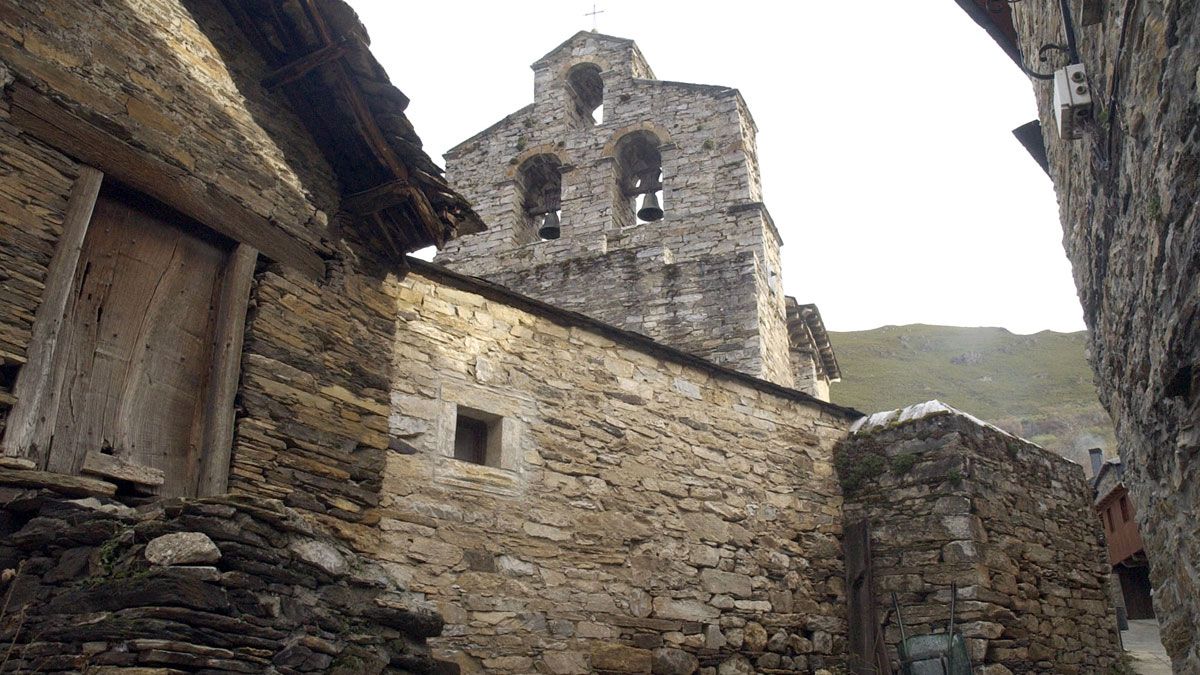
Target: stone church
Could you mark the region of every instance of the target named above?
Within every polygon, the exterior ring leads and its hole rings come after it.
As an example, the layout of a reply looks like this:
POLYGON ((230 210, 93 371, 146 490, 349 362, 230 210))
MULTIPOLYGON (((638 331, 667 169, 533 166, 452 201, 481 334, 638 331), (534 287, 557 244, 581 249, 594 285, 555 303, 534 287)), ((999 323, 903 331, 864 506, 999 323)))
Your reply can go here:
POLYGON ((1081 468, 936 401, 868 417, 827 400, 839 367, 816 308, 782 295, 779 236, 761 195, 752 116, 735 88, 658 81, 632 41, 583 32, 535 62, 535 101, 450 152, 446 178, 424 152, 404 110, 408 102, 370 52, 366 31, 343 0, 143 0, 137 3, 17 2, 0 6, 0 448, 0 584, 6 597, 0 628, 12 672, 370 672, 630 673, 877 672, 893 668, 899 631, 886 595, 896 591, 911 631, 942 630, 954 588, 959 633, 980 673, 1103 672, 1116 662, 1115 618, 1105 601, 1103 551, 1081 468), (433 243, 442 250, 435 264, 406 256, 433 243))
POLYGON ((534 63, 534 102, 452 149, 446 156, 449 179, 470 198, 489 227, 485 233, 452 241, 435 260, 454 270, 479 276, 560 307, 582 311, 605 322, 780 385, 799 389, 827 401, 829 384, 840 375, 818 310, 783 296, 779 250, 782 240, 762 197, 753 117, 737 89, 658 80, 632 40, 581 32, 534 63), (551 242, 538 234, 549 213, 559 225, 551 242), (652 224, 640 218, 648 199, 659 209, 652 224))

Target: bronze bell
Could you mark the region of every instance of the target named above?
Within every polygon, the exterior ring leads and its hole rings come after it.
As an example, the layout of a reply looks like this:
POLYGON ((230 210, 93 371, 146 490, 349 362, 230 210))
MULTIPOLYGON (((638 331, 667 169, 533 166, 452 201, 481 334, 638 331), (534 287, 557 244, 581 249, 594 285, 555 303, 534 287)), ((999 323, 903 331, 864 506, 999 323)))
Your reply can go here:
POLYGON ((659 204, 656 192, 649 192, 645 194, 642 206, 637 213, 637 217, 641 220, 647 222, 654 222, 660 220, 664 217, 664 213, 659 204))
POLYGON ((544 215, 541 226, 538 231, 538 236, 545 240, 559 239, 561 233, 560 220, 557 211, 550 211, 544 215))

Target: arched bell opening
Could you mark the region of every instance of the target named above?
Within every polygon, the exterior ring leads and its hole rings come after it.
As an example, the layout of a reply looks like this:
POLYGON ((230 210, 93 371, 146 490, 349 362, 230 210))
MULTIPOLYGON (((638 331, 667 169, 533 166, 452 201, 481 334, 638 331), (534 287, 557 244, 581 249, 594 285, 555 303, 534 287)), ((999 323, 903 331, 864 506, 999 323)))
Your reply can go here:
POLYGON ((659 221, 665 216, 662 199, 663 189, 662 159, 658 139, 652 132, 640 131, 629 134, 618 141, 616 148, 618 202, 614 215, 619 225, 628 226, 659 221))
POLYGON ((604 84, 599 66, 589 63, 584 63, 573 67, 567 74, 566 83, 570 101, 570 115, 579 128, 588 128, 603 122, 603 113, 604 84))
POLYGON ((521 211, 517 231, 518 240, 523 243, 556 239, 561 236, 562 163, 557 156, 550 154, 538 154, 523 162, 518 172, 518 184, 521 196, 520 205, 521 211))

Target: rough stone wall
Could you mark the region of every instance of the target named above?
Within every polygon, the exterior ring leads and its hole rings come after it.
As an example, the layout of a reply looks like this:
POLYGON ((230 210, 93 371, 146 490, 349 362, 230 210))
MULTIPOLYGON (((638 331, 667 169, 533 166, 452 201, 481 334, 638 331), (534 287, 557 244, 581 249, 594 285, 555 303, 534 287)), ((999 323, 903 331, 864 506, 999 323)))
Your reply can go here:
POLYGON ((0 18, 0 60, 13 75, 43 91, 54 91, 87 117, 121 130, 131 143, 187 170, 201 180, 275 222, 290 233, 316 248, 324 231, 324 216, 316 213, 319 206, 329 209, 337 195, 321 154, 278 94, 265 91, 258 82, 268 71, 220 4, 185 0, 147 0, 136 3, 94 3, 83 0, 64 0, 52 3, 18 0, 6 3, 0 18))
POLYGON ((293 273, 270 268, 258 276, 254 296, 257 302, 248 322, 242 367, 241 406, 235 437, 229 491, 281 499, 285 504, 306 511, 362 548, 369 548, 377 532, 370 526, 378 522, 381 477, 388 446, 389 354, 392 348, 396 300, 388 282, 354 271, 356 261, 351 257, 336 267, 329 281, 318 284, 293 273))
POLYGON ((812 671, 841 663, 844 637, 839 491, 833 475, 831 448, 847 429, 847 412, 673 352, 638 347, 616 331, 599 331, 564 314, 534 308, 423 266, 400 282, 392 400, 392 432, 408 450, 388 454, 378 557, 439 609, 449 624, 436 646, 470 672, 694 672, 739 672, 812 671), (502 434, 498 467, 453 460, 454 418, 458 406, 488 414, 502 434))
POLYGON ((18 475, 21 487, 1 486, 5 507, 0 512, 0 569, 5 601, 0 618, 0 637, 5 645, 4 672, 177 673, 193 672, 374 673, 440 673, 425 640, 441 630, 441 617, 413 606, 412 600, 380 567, 356 555, 276 501, 227 498, 167 502, 136 510, 104 496, 72 497, 30 487, 41 472, 3 469, 2 482, 18 475))
POLYGON ((77 161, 21 133, 10 121, 9 86, 16 81, 60 98, 85 118, 111 130, 134 145, 188 171, 210 190, 228 195, 314 247, 320 247, 326 219, 336 200, 335 184, 320 153, 280 97, 265 92, 258 83, 267 70, 218 3, 152 0, 136 3, 96 3, 74 0, 46 3, 17 0, 0 7, 0 167, 0 432, 10 404, 12 385, 25 360, 34 314, 40 302, 47 266, 61 231, 67 196, 79 170, 77 161))
MULTIPOLYGON (((1054 127, 1050 85, 1033 82, 1064 230, 1064 245, 1071 261, 1090 336, 1090 354, 1101 399, 1113 418, 1151 568, 1155 607, 1162 629, 1162 640, 1178 672, 1200 672, 1200 532, 1195 515, 1200 509, 1200 217, 1200 4, 1193 0, 1170 0, 1163 2, 1096 3, 1103 9, 1100 23, 1077 27, 1081 57, 1087 68, 1098 121, 1079 142, 1062 141, 1054 127)), ((1055 3, 1019 3, 1013 5, 1023 53, 1032 55, 1044 42, 1062 43, 1062 25, 1055 3)))
MULTIPOLYGON (((20 136, 8 121, 8 100, 0 95, 0 191, 0 435, 4 432, 8 409, 15 401, 11 394, 20 367, 25 363, 35 313, 41 300, 45 273, 61 230, 68 194, 78 174, 78 167, 73 161, 42 145, 20 136)), ((0 83, 5 83, 7 72, 0 62, 0 83)))
POLYGON ((819 357, 810 350, 792 348, 789 353, 795 380, 796 388, 822 400, 829 400, 829 381, 819 375, 815 359, 819 357))
POLYGON ((945 631, 949 613, 950 582, 958 584, 957 625, 966 640, 972 663, 990 675, 1010 673, 1104 673, 1119 660, 1115 615, 1106 598, 1108 571, 1099 525, 1092 510, 1090 490, 1080 466, 958 413, 939 412, 919 419, 860 430, 838 448, 838 468, 846 494, 845 515, 847 524, 869 517, 877 603, 893 659, 899 634, 889 594, 896 591, 910 635, 945 631))
POLYGON ((668 252, 649 258, 646 251, 622 250, 608 254, 574 258, 564 262, 546 262, 532 267, 501 270, 486 275, 490 281, 566 307, 574 307, 601 321, 643 334, 692 353, 700 354, 716 363, 737 368, 752 364, 758 367, 761 339, 753 324, 747 326, 747 319, 755 316, 758 289, 756 260, 752 253, 729 253, 687 263, 657 264, 668 252), (603 277, 604 283, 624 290, 618 293, 599 294, 589 281, 603 277), (727 290, 721 297, 709 293, 716 286, 727 290), (697 325, 707 326, 710 330, 696 330, 697 325), (640 298, 634 306, 630 304, 635 297, 640 298))
POLYGON ((597 303, 625 307, 622 312, 605 314, 605 320, 780 384, 791 385, 782 293, 768 292, 768 264, 779 275, 778 234, 762 206, 753 120, 735 88, 656 81, 631 41, 582 32, 535 66, 535 101, 447 153, 448 178, 474 202, 489 230, 451 242, 436 259, 457 271, 494 280, 549 303, 589 313, 597 303), (630 227, 614 210, 617 169, 612 158, 617 140, 639 130, 653 134, 661 142, 664 220, 630 227), (562 238, 529 243, 523 232, 518 168, 527 158, 546 152, 562 162, 562 238), (576 121, 565 82, 569 69, 583 62, 599 65, 604 83, 603 123, 592 127, 576 121), (633 271, 644 281, 676 277, 692 280, 678 308, 656 302, 679 287, 625 283, 633 271), (704 279, 703 270, 722 261, 736 261, 746 277, 735 287, 704 279), (686 332, 674 329, 675 317, 698 307, 686 332), (548 282, 566 277, 570 268, 570 285, 548 282), (585 260, 583 270, 571 266, 585 260), (641 271, 628 267, 635 260, 641 271), (744 263, 753 256, 753 269, 744 263), (708 344, 722 344, 715 352, 708 344))

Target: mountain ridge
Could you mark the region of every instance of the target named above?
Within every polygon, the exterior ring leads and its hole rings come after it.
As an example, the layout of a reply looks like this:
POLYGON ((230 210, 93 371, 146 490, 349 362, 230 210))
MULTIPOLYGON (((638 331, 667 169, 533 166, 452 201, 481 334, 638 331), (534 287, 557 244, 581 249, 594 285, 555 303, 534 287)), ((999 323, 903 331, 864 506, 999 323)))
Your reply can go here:
POLYGON ((1047 330, 1020 335, 1002 327, 967 327, 909 324, 883 326, 870 330, 829 333, 842 373, 842 381, 831 386, 832 401, 870 413, 938 399, 1086 466, 1088 448, 1101 446, 1109 456, 1115 456, 1115 440, 1110 419, 1099 403, 1087 359, 1086 333, 1047 330))

